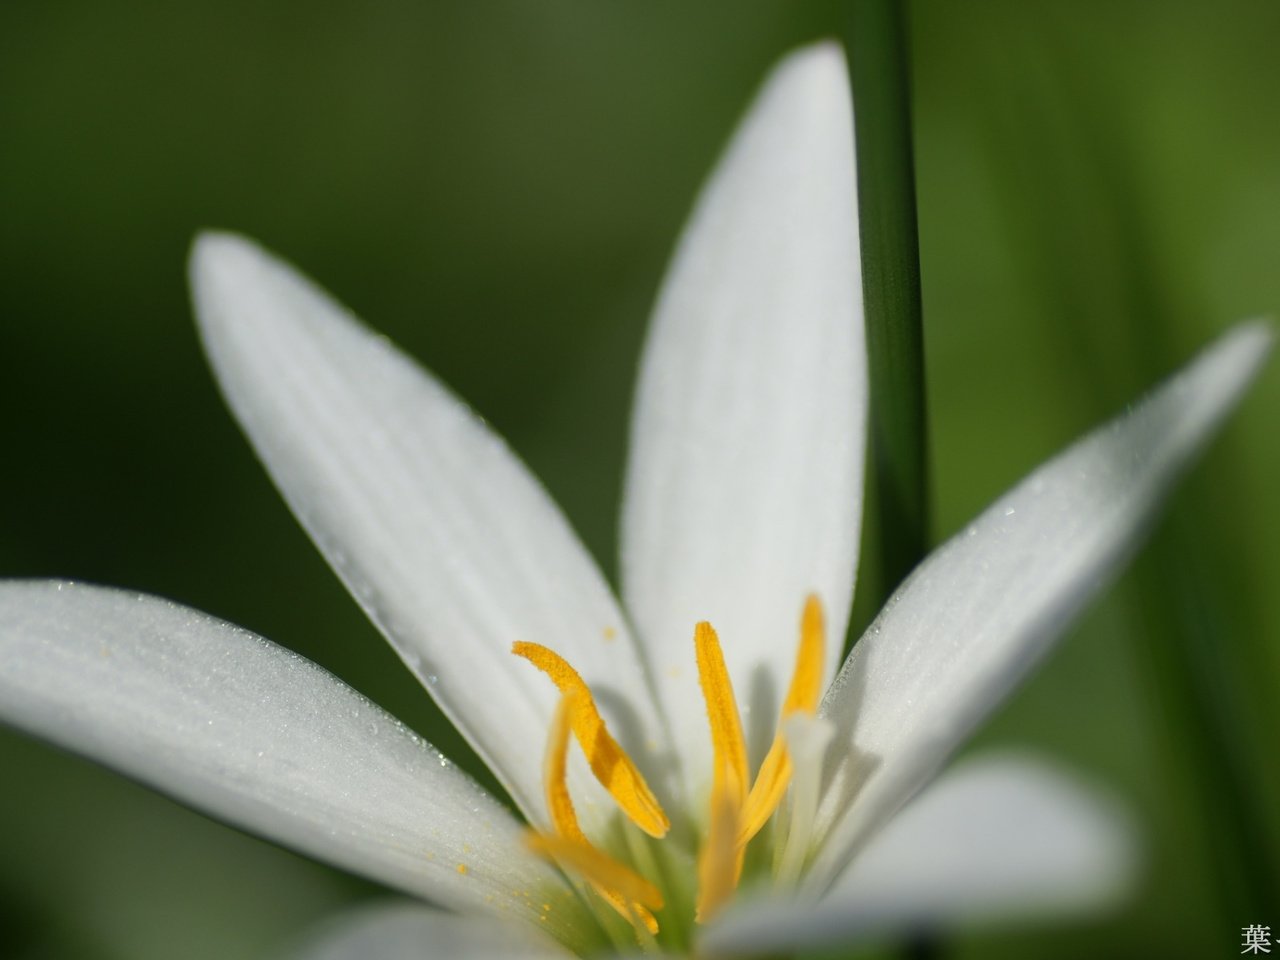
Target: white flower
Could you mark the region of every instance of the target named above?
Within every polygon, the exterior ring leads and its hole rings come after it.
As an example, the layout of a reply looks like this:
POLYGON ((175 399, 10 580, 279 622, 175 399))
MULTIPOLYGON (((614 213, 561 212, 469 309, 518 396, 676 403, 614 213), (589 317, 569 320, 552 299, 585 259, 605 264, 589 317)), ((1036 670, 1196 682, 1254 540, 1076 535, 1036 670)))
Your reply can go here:
POLYGON ((906 807, 1132 550, 1167 489, 1238 399, 1272 342, 1264 325, 1239 326, 1140 404, 1037 470, 920 565, 840 667, 858 545, 866 403, 850 108, 842 56, 829 44, 794 54, 773 73, 699 202, 664 287, 642 366, 623 514, 622 606, 549 498, 497 436, 435 380, 291 269, 242 238, 204 235, 191 258, 195 302, 205 343, 228 401, 293 510, 370 617, 494 771, 536 832, 531 832, 416 735, 316 665, 246 631, 162 600, 78 584, 0 584, 0 719, 116 768, 230 822, 454 911, 399 906, 355 919, 318 950, 330 954, 554 957, 636 947, 748 954, 1016 907, 1086 905, 1106 900, 1126 878, 1124 834, 1105 805, 1043 764, 1010 757, 964 764, 906 807), (569 734, 590 750, 597 777, 569 734))

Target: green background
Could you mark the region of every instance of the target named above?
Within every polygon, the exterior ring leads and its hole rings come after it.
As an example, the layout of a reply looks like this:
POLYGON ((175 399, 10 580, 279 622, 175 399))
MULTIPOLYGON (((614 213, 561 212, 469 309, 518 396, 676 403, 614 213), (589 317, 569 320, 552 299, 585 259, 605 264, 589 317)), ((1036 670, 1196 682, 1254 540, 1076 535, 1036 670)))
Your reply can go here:
MULTIPOLYGON (((611 574, 630 391, 647 314, 675 237, 700 182, 767 67, 793 45, 846 28, 842 4, 586 2, 138 3, 5 1, 0 7, 0 502, 0 575, 72 577, 159 593, 240 623, 322 663, 480 773, 480 767, 350 601, 286 511, 220 402, 197 345, 186 297, 183 263, 192 234, 205 225, 241 230, 286 255, 441 376, 496 425, 544 481, 611 574)), ((912 5, 913 73, 935 535, 946 536, 1033 465, 1124 404, 1238 318, 1277 311, 1280 286, 1280 3, 951 3, 912 5)), ((1236 956, 1244 924, 1280 925, 1280 907, 1261 884, 1280 869, 1280 590, 1280 372, 1274 362, 1173 505, 1151 548, 978 737, 1045 751, 1122 796, 1145 833, 1146 871, 1134 901, 1098 921, 950 934, 937 945, 942 956, 1236 956)), ((378 890, 205 819, 99 768, 0 729, 0 956, 219 959, 266 955, 331 910, 378 890)))

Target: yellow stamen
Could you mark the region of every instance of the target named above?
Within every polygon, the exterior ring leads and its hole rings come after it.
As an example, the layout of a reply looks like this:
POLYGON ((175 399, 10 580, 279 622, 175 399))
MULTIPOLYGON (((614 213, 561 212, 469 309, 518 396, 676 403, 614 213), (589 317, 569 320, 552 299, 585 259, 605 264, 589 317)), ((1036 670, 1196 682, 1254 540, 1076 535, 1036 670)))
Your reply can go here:
POLYGON ((530 830, 525 840, 531 850, 557 862, 564 868, 581 875, 604 900, 631 922, 642 924, 652 937, 658 932, 658 924, 648 908, 659 909, 663 906, 663 895, 652 883, 592 845, 581 829, 566 782, 567 756, 572 719, 578 695, 573 693, 562 697, 553 718, 544 765, 544 783, 548 810, 555 833, 547 835, 530 830))
POLYGON ((732 686, 716 631, 706 622, 699 622, 695 628, 695 644, 700 683, 707 707, 714 752, 714 780, 725 786, 730 779, 734 784, 733 788, 742 795, 737 798, 740 809, 745 798, 748 779, 746 743, 732 686), (732 778, 725 777, 726 768, 733 774, 732 778))
POLYGON ((578 673, 561 657, 546 647, 530 642, 516 642, 511 652, 526 659, 546 674, 570 702, 571 727, 597 779, 613 797, 623 811, 641 830, 656 838, 664 837, 670 826, 670 821, 639 771, 623 749, 609 733, 586 684, 578 673))
MULTIPOLYGON (((822 606, 817 596, 811 593, 804 604, 794 673, 780 712, 779 730, 750 788, 747 748, 741 718, 718 636, 708 622, 697 623, 694 637, 700 684, 706 704, 713 748, 713 773, 707 831, 698 854, 697 922, 706 922, 733 897, 741 878, 747 845, 766 824, 780 805, 794 774, 794 763, 785 733, 787 719, 797 714, 815 715, 820 697, 824 665, 825 629, 822 606)), ((584 879, 607 903, 634 926, 639 937, 656 936, 659 928, 652 911, 663 909, 663 894, 643 876, 591 844, 580 827, 567 784, 567 756, 570 734, 578 740, 594 774, 636 826, 658 839, 669 831, 670 821, 632 760, 610 734, 582 677, 558 654, 538 644, 518 641, 511 649, 548 675, 562 694, 551 727, 544 767, 546 803, 553 830, 551 834, 529 833, 528 847, 584 879)))
POLYGON ((742 814, 742 834, 738 841, 745 846, 769 820, 784 796, 792 775, 792 762, 785 738, 783 720, 799 711, 811 715, 816 711, 820 696, 824 662, 825 628, 821 602, 815 594, 810 594, 806 601, 801 620, 800 640, 793 677, 781 710, 779 727, 773 743, 758 772, 742 814))
POLYGON ((567 757, 572 709, 571 696, 562 696, 553 717, 544 762, 544 786, 548 812, 555 832, 559 837, 584 844, 589 843, 580 827, 567 784, 567 757))
MULTIPOLYGON (((556 861, 583 877, 603 896, 613 902, 644 906, 654 910, 664 907, 664 899, 659 889, 640 875, 588 843, 567 838, 545 835, 530 831, 525 842, 531 850, 556 861)), ((626 915, 625 907, 619 911, 626 915)))
POLYGON ((713 779, 710 802, 711 812, 707 835, 699 854, 699 885, 696 919, 703 923, 732 896, 740 880, 746 845, 739 843, 743 806, 747 798, 747 750, 736 700, 716 632, 707 622, 700 622, 695 629, 695 643, 700 683, 707 707, 713 746, 713 779))

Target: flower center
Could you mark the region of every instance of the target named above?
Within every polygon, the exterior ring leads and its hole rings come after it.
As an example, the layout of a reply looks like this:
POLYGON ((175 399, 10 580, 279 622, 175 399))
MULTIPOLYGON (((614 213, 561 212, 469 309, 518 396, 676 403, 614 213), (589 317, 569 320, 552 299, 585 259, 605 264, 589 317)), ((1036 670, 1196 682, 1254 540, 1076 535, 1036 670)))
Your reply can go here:
MULTIPOLYGON (((815 714, 821 690, 825 629, 821 602, 811 593, 803 608, 795 667, 773 742, 751 781, 742 722, 716 631, 705 621, 695 625, 694 644, 701 688, 706 704, 713 748, 713 764, 707 826, 697 852, 696 922, 706 922, 733 897, 740 882, 748 846, 777 810, 792 779, 794 765, 786 734, 789 716, 815 714)), ((660 931, 654 913, 666 905, 661 890, 649 879, 592 843, 581 829, 568 788, 566 773, 570 733, 578 742, 593 773, 631 823, 650 836, 661 841, 670 830, 670 820, 634 762, 609 732, 585 681, 569 663, 553 651, 536 643, 516 642, 511 652, 530 661, 554 682, 562 695, 551 725, 544 765, 544 785, 551 830, 547 832, 529 831, 529 848, 578 878, 631 924, 642 943, 651 941, 660 931)))

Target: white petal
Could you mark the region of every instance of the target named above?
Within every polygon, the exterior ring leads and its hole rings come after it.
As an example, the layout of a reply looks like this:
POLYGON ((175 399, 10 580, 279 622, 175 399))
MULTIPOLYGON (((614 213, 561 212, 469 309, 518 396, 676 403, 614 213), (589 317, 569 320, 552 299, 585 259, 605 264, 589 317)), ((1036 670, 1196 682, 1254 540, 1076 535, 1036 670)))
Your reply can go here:
POLYGON ((817 903, 748 903, 709 931, 703 944, 709 952, 736 955, 782 952, 873 937, 989 921, 1079 913, 1109 906, 1126 892, 1135 876, 1136 856, 1128 824, 1114 803, 1045 763, 1026 756, 1009 755, 971 760, 929 787, 872 840, 834 887, 817 903))
MULTIPOLYGON (((191 268, 196 308, 206 347, 228 401, 290 506, 356 598, 533 820, 542 817, 541 760, 557 694, 549 680, 510 652, 514 641, 539 642, 563 654, 604 697, 602 707, 622 741, 639 753, 660 734, 637 654, 613 597, 595 566, 547 495, 495 433, 433 378, 292 269, 241 237, 203 235, 194 249, 191 268)), ((587 825, 610 808, 589 802, 599 794, 577 777, 574 789, 587 825)))
MULTIPOLYGON (((656 310, 638 383, 622 530, 623 592, 675 730, 705 730, 705 712, 697 685, 692 641, 695 622, 708 619, 719 633, 755 757, 768 746, 794 663, 800 616, 807 593, 818 592, 829 619, 828 675, 839 660, 854 578, 859 533, 866 396, 851 108, 843 55, 835 44, 822 44, 791 55, 770 76, 701 196, 675 255, 656 310)), ((707 773, 710 737, 698 734, 680 741, 694 772, 707 773)))
POLYGON ((502 913, 572 935, 575 897, 554 873, 523 849, 520 827, 505 809, 401 723, 310 661, 230 624, 156 598, 78 584, 0 582, 0 720, 113 768, 232 824, 413 894, 459 908, 502 913), (542 902, 553 902, 561 909, 546 923, 540 920, 542 902))
POLYGON ((574 956, 556 944, 528 931, 515 929, 475 918, 452 915, 410 904, 380 904, 354 910, 329 923, 307 943, 289 956, 297 960, 427 960, 431 958, 466 960, 561 960, 574 956))
POLYGON ((1075 613, 1105 584, 1134 549, 1169 488, 1231 410, 1265 358, 1273 338, 1268 326, 1258 323, 1236 327, 1128 413, 1092 433, 1035 471, 929 557, 897 592, 854 649, 824 702, 823 713, 837 725, 836 752, 820 823, 836 822, 812 873, 818 885, 833 876, 860 842, 923 784, 1063 632, 1075 613))

